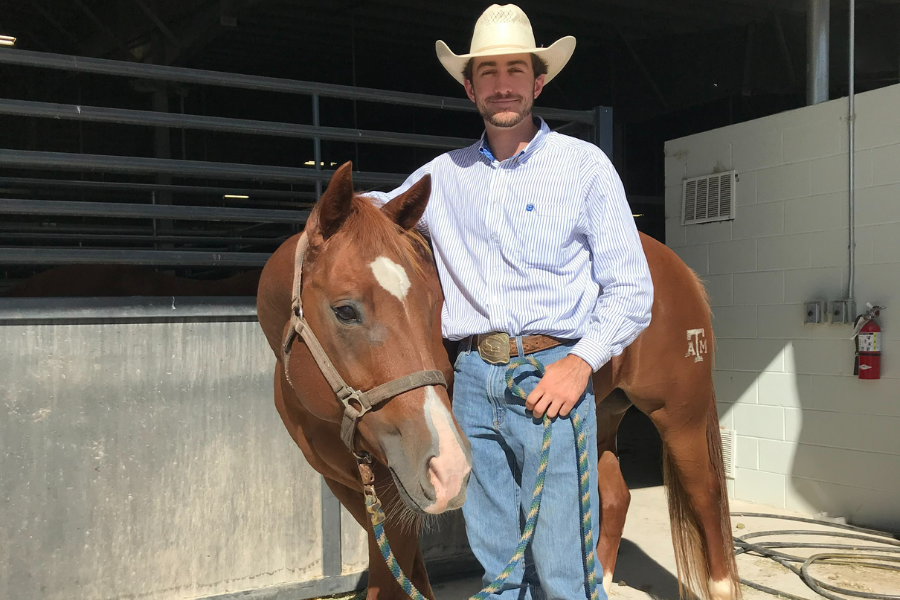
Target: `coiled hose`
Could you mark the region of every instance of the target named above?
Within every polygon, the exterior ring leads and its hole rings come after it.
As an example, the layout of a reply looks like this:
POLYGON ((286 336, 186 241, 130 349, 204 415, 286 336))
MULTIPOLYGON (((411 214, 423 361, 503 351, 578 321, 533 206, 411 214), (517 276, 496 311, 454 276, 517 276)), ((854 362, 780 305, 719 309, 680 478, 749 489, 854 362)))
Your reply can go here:
MULTIPOLYGON (((846 565, 891 571, 896 572, 900 583, 900 541, 896 536, 883 532, 850 525, 800 517, 760 513, 733 512, 731 517, 776 519, 813 524, 833 529, 840 529, 854 533, 816 530, 780 530, 756 532, 734 537, 735 555, 751 553, 770 559, 789 569, 800 577, 808 587, 818 594, 831 600, 847 600, 835 594, 877 600, 900 600, 900 595, 882 594, 857 591, 829 584, 813 577, 809 572, 810 566, 816 563, 846 565), (759 541, 750 543, 748 539, 783 535, 802 536, 822 536, 846 538, 867 544, 881 544, 881 546, 849 544, 759 541), (808 557, 797 556, 776 550, 785 548, 803 548, 841 551, 815 554, 808 557)), ((757 590, 791 600, 809 600, 804 598, 740 578, 741 583, 757 590)))

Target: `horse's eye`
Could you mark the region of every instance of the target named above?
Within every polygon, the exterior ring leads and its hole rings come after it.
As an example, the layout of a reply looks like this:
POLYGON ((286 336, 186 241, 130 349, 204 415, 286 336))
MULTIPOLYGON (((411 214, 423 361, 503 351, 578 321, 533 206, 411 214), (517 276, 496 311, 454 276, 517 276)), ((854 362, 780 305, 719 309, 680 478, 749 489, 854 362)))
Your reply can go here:
POLYGON ((347 305, 335 307, 333 309, 336 316, 341 322, 348 323, 352 323, 359 320, 357 311, 351 306, 347 305))

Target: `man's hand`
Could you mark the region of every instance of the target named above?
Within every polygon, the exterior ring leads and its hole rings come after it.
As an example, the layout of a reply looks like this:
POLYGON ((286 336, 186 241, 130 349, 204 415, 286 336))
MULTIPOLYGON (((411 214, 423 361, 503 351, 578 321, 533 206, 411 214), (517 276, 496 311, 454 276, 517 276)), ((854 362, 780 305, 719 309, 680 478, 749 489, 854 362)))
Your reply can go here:
POLYGON ((541 418, 546 413, 551 419, 557 416, 567 416, 585 391, 592 372, 590 365, 581 358, 573 354, 569 354, 564 358, 547 366, 545 374, 534 390, 529 394, 526 400, 526 408, 532 411, 536 418, 541 418))

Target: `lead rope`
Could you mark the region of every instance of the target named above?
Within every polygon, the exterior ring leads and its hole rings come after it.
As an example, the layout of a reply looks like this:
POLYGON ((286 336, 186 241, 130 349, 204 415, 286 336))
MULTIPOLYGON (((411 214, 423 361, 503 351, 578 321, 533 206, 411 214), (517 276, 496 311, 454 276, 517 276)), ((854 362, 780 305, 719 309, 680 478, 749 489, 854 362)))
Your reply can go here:
MULTIPOLYGON (((595 570, 595 558, 590 501, 590 484, 587 439, 580 416, 573 413, 571 420, 575 433, 578 455, 579 486, 581 498, 583 545, 583 556, 591 600, 599 600, 595 570)), ((515 569, 524 556, 525 551, 533 536, 536 521, 540 507, 551 442, 551 419, 545 414, 543 418, 543 435, 541 455, 529 513, 518 545, 512 557, 505 568, 492 583, 468 600, 484 600, 491 594, 499 590, 515 569)), ((385 516, 374 490, 374 477, 370 469, 371 459, 359 457, 360 471, 366 495, 366 508, 369 513, 377 544, 388 567, 403 590, 414 600, 427 600, 415 587, 402 571, 391 550, 383 526, 385 516)), ((532 356, 512 360, 506 370, 506 384, 512 393, 524 400, 527 395, 513 380, 516 368, 529 364, 543 376, 545 366, 532 356)))

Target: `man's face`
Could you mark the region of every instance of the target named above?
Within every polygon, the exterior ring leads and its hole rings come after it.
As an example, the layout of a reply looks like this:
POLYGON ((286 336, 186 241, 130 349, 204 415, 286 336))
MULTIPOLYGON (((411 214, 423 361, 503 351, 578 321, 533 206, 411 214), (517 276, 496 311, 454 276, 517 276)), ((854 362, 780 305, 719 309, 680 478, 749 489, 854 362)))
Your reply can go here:
POLYGON ((485 121, 496 127, 514 127, 531 115, 534 100, 541 92, 544 81, 544 74, 535 78, 530 55, 524 54, 476 58, 473 67, 472 80, 466 80, 464 85, 468 96, 475 103, 478 110, 485 121))

